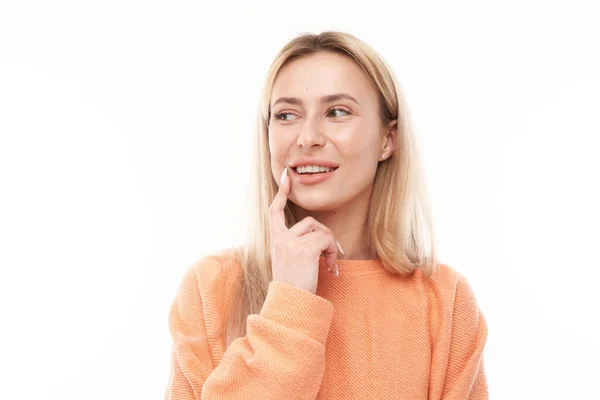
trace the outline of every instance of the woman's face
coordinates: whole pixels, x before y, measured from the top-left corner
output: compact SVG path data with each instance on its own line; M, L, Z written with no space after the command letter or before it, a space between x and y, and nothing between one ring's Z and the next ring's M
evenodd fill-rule
M391 126L383 126L380 117L380 109L377 92L362 69L348 57L332 52L319 52L290 62L280 69L275 81L270 101L271 113L268 132L273 176L278 183L285 166L292 181L289 199L304 210L325 211L337 208L362 195L369 195L381 154L385 152L389 159L391 152L391 135L387 135ZM299 161L301 165L320 165L330 163L338 168L321 176L300 174L293 168Z

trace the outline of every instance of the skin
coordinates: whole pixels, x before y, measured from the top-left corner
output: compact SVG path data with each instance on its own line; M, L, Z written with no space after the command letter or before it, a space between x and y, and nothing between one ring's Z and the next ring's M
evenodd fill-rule
M377 89L358 65L350 58L340 54L328 52L319 52L293 61L285 65L277 75L270 100L271 116L269 123L269 144L273 177L278 182L285 167L292 161L304 156L313 156L336 163L340 166L327 181L311 185L303 185L294 181L289 171L291 187L288 198L299 221L310 215L331 230L345 252L339 258L356 260L374 258L364 249L365 225L376 169L383 153L389 158L395 148L394 137L396 120L384 125L381 120ZM348 94L357 101L342 97L322 104L321 97L341 93ZM276 102L283 97L296 98L297 102L290 101Z

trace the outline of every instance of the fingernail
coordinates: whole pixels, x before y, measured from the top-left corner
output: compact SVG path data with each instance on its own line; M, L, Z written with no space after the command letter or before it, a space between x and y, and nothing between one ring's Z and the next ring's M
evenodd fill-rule
M328 268L327 266L327 270L328 272L331 271L332 267L330 265Z
M337 263L335 264L336 268L336 277L339 277L339 269Z
M283 185L284 183L285 178L287 173L287 167L285 168L284 169L280 179L280 185Z
M341 246L337 240L336 243L338 247L338 248L343 255L344 253L344 252L341 247Z

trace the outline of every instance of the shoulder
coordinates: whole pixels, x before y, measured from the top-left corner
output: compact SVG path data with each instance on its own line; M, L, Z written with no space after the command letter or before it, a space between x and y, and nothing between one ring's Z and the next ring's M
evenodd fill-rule
M217 337L222 332L225 321L223 317L228 310L232 301L237 294L237 287L234 283L236 278L239 274L231 252L221 252L214 254L202 256L185 268L183 275L180 279L180 283L170 309L168 318L170 331L174 341L180 342L198 341L198 338Z
M187 267L184 272L181 285L179 290L196 290L202 293L217 292L229 291L230 287L241 279L242 273L241 268L236 256L234 249L228 249L202 256Z
M460 271L445 263L438 263L436 267L429 278L431 284L444 293L451 293L456 292L457 288L466 289L472 291L469 283L466 277Z
M474 313L476 306L476 296L467 278L461 272L447 264L442 263L438 263L431 276L427 278L423 277L430 291L430 295L436 297L440 306L450 309L454 309L457 307L463 307L468 304Z
M446 264L439 263L429 278L420 275L426 287L432 333L436 337L445 337L458 336L472 340L480 340L484 342L487 334L487 325L483 314L478 305L475 294L467 278L456 269Z

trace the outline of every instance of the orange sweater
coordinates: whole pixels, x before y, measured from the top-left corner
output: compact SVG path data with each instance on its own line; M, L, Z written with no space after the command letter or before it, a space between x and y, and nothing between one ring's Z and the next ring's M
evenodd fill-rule
M204 258L189 267L182 280L169 314L169 328L172 339L171 371L164 399L190 400L195 399L312 399L489 399L483 361L483 351L487 336L487 325L469 285L463 276L448 266L442 264L428 280L420 271L404 278L388 273L377 260L338 260L339 277L332 276L321 257L317 295L282 282L270 282L265 303L259 313L247 317L247 334L225 348L224 328L235 294L232 283L242 277L240 265L214 256Z

